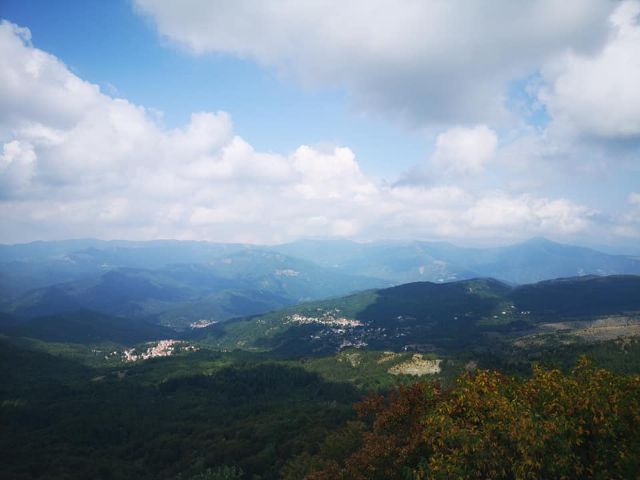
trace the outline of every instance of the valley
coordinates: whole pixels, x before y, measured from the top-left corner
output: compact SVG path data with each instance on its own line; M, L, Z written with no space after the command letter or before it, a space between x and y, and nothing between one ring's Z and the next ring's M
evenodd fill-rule
M346 461L333 447L344 442L343 453L355 452L355 439L370 426L356 415L372 395L394 398L429 384L439 392L455 391L461 383L496 371L523 382L536 377L539 368L571 375L585 354L595 366L634 379L640 372L640 278L623 270L612 275L583 275L519 284L491 278L412 282L394 285L394 276L366 276L374 272L346 273L337 268L267 249L169 242L146 245L93 244L86 253L62 253L58 244L4 248L2 279L12 284L13 267L30 264L34 288L17 287L27 273L15 276L15 288L3 292L3 314L0 326L0 422L0 471L9 478L88 478L273 479L300 480L313 472L323 475L330 462ZM60 254L66 259L64 269L59 264Z
M640 480L640 0L412 0L408 1L172 0L0 0L0 480Z

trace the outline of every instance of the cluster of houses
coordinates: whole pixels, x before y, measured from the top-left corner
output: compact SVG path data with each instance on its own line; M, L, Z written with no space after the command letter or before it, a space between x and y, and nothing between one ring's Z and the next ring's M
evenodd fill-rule
M159 341L155 344L151 344L145 351L139 352L136 348L124 350L122 355L125 362L135 362L140 360L144 360L157 357L165 357L173 355L179 348L182 351L194 351L198 349L192 345L187 345L183 342L177 340L169 339Z
M321 324L326 326L344 328L352 328L365 325L361 322L354 319L349 319L345 317L337 316L338 310L330 312L326 312L318 317L301 315L296 313L285 318L289 322L301 324Z

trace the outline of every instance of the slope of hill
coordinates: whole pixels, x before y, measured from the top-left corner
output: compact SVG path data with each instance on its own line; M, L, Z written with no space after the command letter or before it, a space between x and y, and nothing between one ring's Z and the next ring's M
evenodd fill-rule
M589 276L559 279L545 281L534 284L520 286L511 293L510 298L520 309L530 311L542 318L547 318L555 316L578 317L634 311L640 309L640 295L639 282L640 276Z
M92 239L44 242L40 241L26 244L8 245L0 245L0 292L5 296L9 295L15 297L29 290L92 277L119 268L159 269L174 264L205 264L221 256L250 249L254 247L237 244L220 244L204 242L165 240L139 242L127 241L104 241Z
M430 351L456 350L494 343L500 336L522 334L533 329L542 322L596 318L602 315L637 315L640 310L640 276L610 276L606 277L578 277L515 287L490 279L479 279L440 284L425 282L412 283L386 289L369 291L331 300L303 304L280 311L204 329L199 335L208 337L208 341L221 348L242 348L271 350L287 354L329 353L350 346L384 349Z
M212 259L206 264L172 264L159 269L121 268L111 269L98 275L42 288L25 293L6 305L4 309L16 316L25 318L62 313L78 309L89 309L112 315L145 318L176 327L184 327L197 320L222 321L235 317L256 314L308 300L344 294L353 291L384 285L384 281L345 274L273 252L249 249Z
M114 343L128 345L148 341L174 337L176 332L164 327L137 320L132 320L108 316L93 311L83 310L56 315L33 318L17 326L2 329L2 332L8 335L32 338L49 342L65 342L83 344Z

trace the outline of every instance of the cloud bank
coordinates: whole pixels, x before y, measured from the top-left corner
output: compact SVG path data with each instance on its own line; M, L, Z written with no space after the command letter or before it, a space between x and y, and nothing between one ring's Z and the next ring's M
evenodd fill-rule
M254 59L316 86L340 86L347 89L358 108L393 117L415 126L440 125L434 135L434 148L423 163L394 182L365 175L355 152L346 145L320 146L302 144L291 152L260 152L236 133L228 112L194 112L186 126L167 130L147 108L107 94L70 71L61 60L31 45L29 30L5 21L0 26L0 214L3 226L0 241L85 237L146 239L171 238L273 243L313 236L333 236L360 239L411 238L506 242L540 234L566 240L623 241L640 238L638 190L621 192L622 211L614 213L597 210L556 187L623 167L637 177L640 146L640 101L638 97L640 36L640 2L593 0L515 2L443 1L416 2L348 1L337 10L325 2L227 2L136 0L137 8L154 20L161 32L195 53L220 52ZM547 123L528 126L521 111L509 105L509 85L525 77L526 110L545 112Z
M542 70L546 83L539 95L541 100L548 108L556 126L573 134L601 138L631 138L640 136L640 57L640 1L627 1L620 3L609 19L610 31L608 40L601 50L592 55L584 55L570 49L561 56L547 63Z
M349 0L340 2L308 1L190 0L179 2L168 0L134 0L138 9L153 20L162 34L195 53L219 52L256 60L297 78L308 85L347 88L357 109L397 118L410 125L462 123L473 124L506 120L510 116L504 106L509 82L528 75L541 65L568 51L588 55L602 48L609 35L609 16L617 4L609 0L547 0L525 1L497 0L490 2L479 0Z

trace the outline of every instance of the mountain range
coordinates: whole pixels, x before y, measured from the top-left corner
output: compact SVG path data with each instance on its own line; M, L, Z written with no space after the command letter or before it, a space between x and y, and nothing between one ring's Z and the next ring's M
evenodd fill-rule
M143 242L123 241L75 240L9 245L0 245L0 324L17 324L28 319L88 309L104 315L137 319L183 329L196 322L203 324L264 313L303 302L341 296L353 292L419 281L442 283L473 278L495 278L509 285L532 283L557 278L589 275L640 274L640 259L632 256L606 254L592 249L560 244L545 239L537 238L516 245L492 248L468 248L440 242L386 242L360 243L342 240L304 240L282 245L268 246L165 240Z
M303 258L339 271L385 279L398 283L421 281L439 282L482 277L490 277L514 284L531 283L549 279L587 275L640 274L640 257L628 255L612 255L589 248L557 243L543 238L533 238L524 242L508 246L488 248L475 248L461 247L445 242L383 242L361 243L339 240L304 240L274 247L278 251L294 257Z
M61 244L6 247L0 249L1 292L0 303L5 314L13 317L14 321L46 315L52 315L82 309L88 309L110 315L137 318L181 328L198 321L222 321L235 317L259 313L301 302L389 284L382 280L347 274L301 259L289 257L276 251L248 246L167 241L162 242L123 243L99 242L77 249L77 242L69 242L67 252Z

